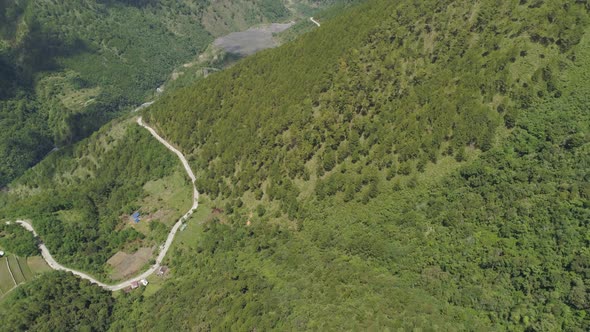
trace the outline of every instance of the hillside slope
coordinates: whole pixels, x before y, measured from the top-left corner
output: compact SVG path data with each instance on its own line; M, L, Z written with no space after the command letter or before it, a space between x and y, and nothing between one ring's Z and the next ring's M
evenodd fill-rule
M590 218L590 115L588 108L590 65L589 6L579 1L417 1L372 0L326 22L310 33L279 48L260 53L191 86L165 96L142 114L147 122L188 156L203 197L199 212L171 248L170 274L156 286L117 297L111 316L109 330L413 330L587 330L590 326L590 259L587 223ZM131 141L121 146L121 153L133 148Z
M587 16L575 7L559 8L559 19L549 25L547 15L549 4L538 7L517 4L465 6L452 2L437 7L426 1L423 5L402 3L394 5L377 2L338 19L278 50L259 54L226 71L186 89L168 95L152 107L145 117L193 157L195 169L199 170L199 187L213 197L236 199L249 191L262 191L284 203L281 212L297 217L297 209L294 199L310 179L336 180L338 176L332 171L340 164L365 165L364 170L383 171L390 180L397 175L408 175L445 156L453 156L460 161L468 154L488 150L493 144L496 130L512 129L517 112L530 108L535 99L561 96L554 73L573 60L568 51L581 39ZM503 20L489 24L490 16L507 15ZM470 22L468 28L458 26L458 21Z
M161 100L145 116L193 158L199 186L226 215L206 223L194 249L179 247L184 256L172 262L179 276L146 303L136 304L136 317L148 313L160 319L141 323L148 330L172 325L182 329L190 326L244 329L347 329L437 327L442 329L529 328L539 330L587 328L588 302L584 221L589 218L588 170L588 116L583 81L588 74L588 13L583 4L550 1L529 3L402 1L373 1L284 47L258 55L225 72Z
M168 0L146 1L18 1L3 1L0 5L0 126L0 186L4 185L41 159L54 146L64 146L85 137L122 112L143 102L147 96L151 96L173 68L191 59L203 51L212 40L221 33L243 29L259 23L286 19L291 15L280 1L172 1ZM222 30L209 25L221 25Z

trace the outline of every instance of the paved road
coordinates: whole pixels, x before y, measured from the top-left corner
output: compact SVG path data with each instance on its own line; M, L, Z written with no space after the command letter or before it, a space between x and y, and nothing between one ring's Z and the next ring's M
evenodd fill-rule
M154 103L154 101L150 101L145 103L144 103L135 109L134 108L133 112L137 112L150 106Z
M156 259L155 264L151 266L148 270L137 276L128 280L115 285L108 285L97 280L93 277L83 272L65 267L60 264L53 258L45 244L41 243L39 246L43 257L52 269L70 272L103 288L112 291L116 291L121 290L130 286L132 282L138 280L146 278L153 273L159 268L161 263L170 247L177 232L185 220L187 220L198 207L199 193L195 186L195 176L190 167L188 162L182 153L157 134L155 130L143 122L140 116L136 122L141 126L145 128L159 141L178 156L182 163L192 183L193 189L193 204L189 211L176 222L169 234L165 242L160 248L160 252ZM33 227L29 222L22 220L18 220L15 222L30 231L38 238L38 235Z
M321 26L319 22L317 21L312 17L310 17L310 20L319 27Z

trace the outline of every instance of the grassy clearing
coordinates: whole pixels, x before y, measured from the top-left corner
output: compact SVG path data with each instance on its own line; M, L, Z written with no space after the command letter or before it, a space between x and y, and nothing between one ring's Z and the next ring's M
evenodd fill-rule
M27 263L27 259L25 258L23 258L17 257L18 266L25 279L25 280L29 280L33 278L35 276L34 275Z
M187 226L184 230L177 233L169 252L173 252L178 249L189 249L191 250L196 249L203 232L201 225L213 215L211 211L214 206L213 202L204 196L200 196L199 207L187 222ZM167 256L164 261L164 265L169 264L169 256Z
M143 296L148 297L152 296L160 289L161 289L165 282L166 278L167 277L161 277L154 274L147 278L147 279L149 283L146 287L143 293Z
M75 112L83 111L84 107L90 104L95 98L99 96L101 89L100 87L84 88L76 86L76 81L80 81L79 73L69 70L68 71L48 76L40 80L36 88L36 91L39 96L48 100L52 98L57 98L66 109Z
M192 250L196 249L199 242L203 234L202 223L210 219L213 215L211 211L214 205L208 198L202 196L199 203L199 207L193 215L188 220L186 228L182 231L178 232L167 256L162 264L163 265L170 265L170 254L179 249L187 249ZM148 286L144 289L143 296L150 297L157 293L163 286L169 276L161 277L153 274L147 278L149 282ZM118 296L116 292L114 296Z
M74 223L74 224L83 218L83 212L78 210L62 210L57 212L57 216L58 215L60 220L67 223Z
M135 223L130 216L121 216L125 223L125 228L132 228L146 236L145 240L130 245L124 248L124 252L132 252L136 250L138 246L151 246L161 244L165 239L171 228L184 213L190 208L192 195L191 188L183 169L179 165L177 170L171 175L158 180L148 182L144 185L145 195L136 204L140 211L141 219L140 223Z
M36 274L50 271L52 270L49 266L41 256L33 256L27 258L27 264L33 274Z
M174 224L178 218L190 208L191 204L191 187L184 171L179 164L178 169L171 175L155 181L151 181L145 184L144 188L146 195L141 202L141 211L145 214L152 214L158 211L166 211L158 219L165 224L170 226Z

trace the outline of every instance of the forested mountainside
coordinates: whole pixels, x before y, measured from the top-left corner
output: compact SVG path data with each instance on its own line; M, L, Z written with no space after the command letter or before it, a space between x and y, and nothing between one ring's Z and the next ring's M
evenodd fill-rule
M211 1L203 0L91 1L87 0L57 1L2 0L0 4L0 138L0 186L3 186L39 160L55 146L64 146L85 137L121 112L141 103L163 82L174 67L190 60L204 50L214 37L259 23L287 20L292 14L281 1L263 0L248 1L238 0ZM293 1L302 8L325 5L322 1Z
M144 112L144 119L186 154L196 174L203 203L165 260L172 273L156 287L117 296L110 315L110 330L381 330L385 329L583 331L590 328L590 253L588 249L590 210L590 116L588 109L590 66L590 5L582 1L452 1L370 0L279 49L264 51L191 86L167 95ZM25 302L30 296L9 296L14 305ZM130 142L121 146L122 151L136 147ZM15 186L5 199L14 199ZM22 181L24 189L35 182Z
M564 6L550 3L461 6L456 2L438 5L403 3L397 4L371 4L350 18L328 22L325 29L305 36L286 47L252 57L238 66L188 88L168 95L152 107L145 117L193 158L193 167L199 170L199 188L213 197L235 199L250 191L260 198L262 190L282 203L280 211L294 218L300 216L296 198L307 184L318 180L316 193L346 191L346 197L352 200L354 192L366 187L378 173L384 173L387 179L424 171L426 166L445 156L451 156L461 162L470 154L488 150L493 146L495 133L513 129L518 113L530 108L536 100L561 97L556 74L575 59L568 53L584 34L586 14L578 5ZM356 172L354 165L363 165L361 185L340 182L340 163L345 165L345 173ZM469 28L459 26L459 21L468 22ZM553 11L559 18L546 18Z
M202 326L244 329L258 328L363 329L380 326L481 329L487 327L547 329L588 329L587 229L590 212L587 98L583 82L588 73L588 9L584 3L556 1L513 2L423 1L373 1L351 13L324 23L321 28L280 49L263 52L230 69L161 100L145 113L146 119L190 156L198 177L198 187L228 214L224 224L208 223L194 251L186 250L175 260L179 276L155 297L135 306L138 317L149 312L159 319L141 322L145 328Z

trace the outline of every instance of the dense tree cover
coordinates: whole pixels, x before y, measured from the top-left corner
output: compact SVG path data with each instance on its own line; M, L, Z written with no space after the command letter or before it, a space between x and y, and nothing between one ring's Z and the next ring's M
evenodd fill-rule
M0 226L0 248L8 248L15 254L19 256L33 256L40 253L37 245L37 241L31 232L29 232L20 226L15 224L8 224L2 223Z
M505 139L467 164L457 164L442 177L436 175L449 156L416 177L408 176L387 182L385 173L380 175L379 194L364 204L362 199L348 200L345 193L302 201L305 218L299 219L297 230L281 227L270 217L254 219L251 227L244 227L247 213L234 213L222 224L215 220L203 226L203 233L193 245L197 250L182 247L175 251L171 263L177 276L154 296L138 300L132 297L121 299L111 330L124 330L137 323L143 330L176 329L261 329L340 330L431 328L445 330L563 330L582 331L588 329L588 237L587 222L590 218L589 166L590 160L590 116L586 110L588 90L583 84L590 64L590 38L586 35L582 44L574 50L576 60L556 75L561 98L532 96L530 107L521 109ZM147 314L158 319L142 320Z
M20 98L14 99L7 101L0 101L0 126L3 130L0 133L0 185L4 185L22 173L27 168L33 165L43 157L53 146L50 139L51 136L47 127L46 117L39 108L39 104L25 95L21 95Z
M37 162L56 145L64 146L85 137L122 112L140 103L160 85L173 68L199 54L212 40L217 31L209 31L203 22L228 25L224 31L240 29L257 23L283 19L290 15L281 2L264 0L248 1L224 1L219 10L220 2L163 0L151 1L91 1L87 0L65 1L2 0L0 4L0 130L3 134L0 140L0 186L3 186ZM227 11L232 15L215 15L219 11Z
M587 111L589 86L585 83L590 72L590 31L587 5L580 1L478 1L401 1L373 0L330 22L286 46L261 53L157 102L144 116L188 155L198 177L198 188L225 212L199 226L194 218L190 225L199 235L189 243L176 243L167 259L173 274L155 295L129 294L118 298L111 320L110 330L411 330L557 330L586 331L590 326L590 263L587 222L590 218L590 115Z
M587 228L584 222L590 218L590 196L587 189L589 155L588 144L565 148L568 137L580 135L588 138L588 114L577 106L587 102L583 92L573 104L562 102L535 106L533 118L519 117L516 129L505 142L437 183L421 180L416 187L406 178L399 187L389 182L382 184L380 195L366 204L354 201L345 203L344 195L324 200L311 200L303 206L308 215L296 233L271 226L266 218L255 220L250 228L244 228L244 217L234 216L232 225L214 223L205 227L205 235L194 244L199 249L178 251L172 262L178 277L152 298L134 304L136 313L129 315L126 302L122 302L121 312L148 331L171 325L181 330L191 327L230 329L366 329L385 326L407 330L416 327L475 330L493 329L539 330L588 330ZM112 327L124 329L128 322L118 317ZM159 319L147 321L138 318L154 312ZM559 118L560 128L553 128Z
M590 215L588 183L590 133L585 81L590 63L587 10L583 3L554 1L520 2L403 2L375 1L278 50L267 51L159 102L147 115L170 138L192 156L200 187L219 204L226 202L227 221L207 224L194 249L180 247L170 261L178 276L153 297L140 301L122 300L112 329L119 331L137 322L145 330L175 329L353 329L426 327L442 329L588 330L587 225ZM246 227L250 213L261 203L266 209ZM148 321L138 319L147 313L159 318Z
M333 194L339 191L374 191L374 171L386 171L390 177L419 172L444 155L452 155L458 160L465 159L465 148L487 150L492 146L494 134L499 126L511 127L516 111L530 106L532 97L540 95L559 96L553 72L559 70L560 61L572 62L565 55L571 46L578 42L587 18L581 5L560 6L550 3L540 6L512 3L499 5L485 3L475 7L453 2L437 5L428 2L391 4L378 2L367 7L352 18L346 16L326 23L327 27L310 34L276 51L261 53L210 79L163 98L146 116L192 157L194 168L201 170L198 176L199 188L211 196L235 199L250 191L261 190L270 198L281 202L283 212L293 218L299 216L296 198L301 190L292 181L320 178L317 188L318 194ZM344 161L366 165L358 180L344 185L344 178L331 170ZM485 24L490 16L504 16L502 23ZM558 10L560 19L548 22L547 13ZM468 28L460 26L458 22L469 23Z
M74 266L102 277L105 272L105 262L118 250L122 249L132 241L143 239L144 235L131 228L122 229L122 215L127 216L137 209L137 200L145 195L143 186L146 182L164 177L181 167L174 155L158 142L145 130L129 120L113 122L79 144L53 153L45 160L28 171L15 183L11 186L12 190L2 196L4 206L1 213L4 218L23 218L32 220L37 231L56 259L68 266Z
M88 281L80 279L71 274L62 272L50 272L42 275L33 281L15 289L9 296L0 303L0 319L2 323L0 330L5 331L106 331L109 325L111 312L113 308L114 300L109 292L92 285Z

